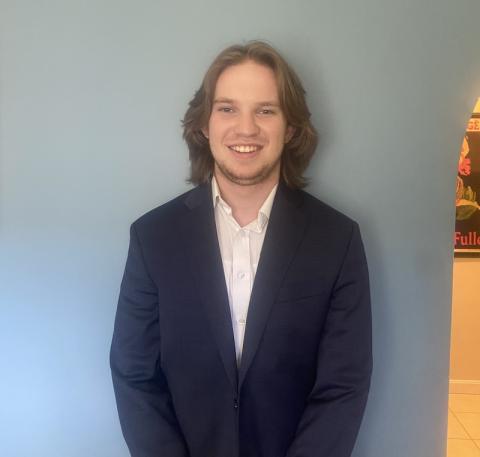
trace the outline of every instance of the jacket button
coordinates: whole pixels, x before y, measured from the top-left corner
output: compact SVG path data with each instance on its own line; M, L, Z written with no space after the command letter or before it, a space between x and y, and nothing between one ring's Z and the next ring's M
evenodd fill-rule
M234 408L237 409L238 409L239 406L238 401L237 399L234 399Z

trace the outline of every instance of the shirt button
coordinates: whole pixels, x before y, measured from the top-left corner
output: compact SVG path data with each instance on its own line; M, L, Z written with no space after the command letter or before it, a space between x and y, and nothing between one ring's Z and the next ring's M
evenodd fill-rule
M246 319L242 318L241 318L237 321L241 324L246 324Z
M246 273L242 271L240 272L238 272L237 277L240 279L244 279L246 275Z

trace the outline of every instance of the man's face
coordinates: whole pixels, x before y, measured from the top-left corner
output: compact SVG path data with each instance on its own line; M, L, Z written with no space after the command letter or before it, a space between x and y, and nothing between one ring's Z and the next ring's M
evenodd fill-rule
M291 137L293 129L287 126L286 120L279 103L277 82L273 70L250 60L227 68L220 74L216 85L212 109L208 126L203 132L209 139L210 147L215 163L215 175L221 174L231 182L241 185L251 185L260 183L266 180L278 180L280 169L280 158L284 145Z

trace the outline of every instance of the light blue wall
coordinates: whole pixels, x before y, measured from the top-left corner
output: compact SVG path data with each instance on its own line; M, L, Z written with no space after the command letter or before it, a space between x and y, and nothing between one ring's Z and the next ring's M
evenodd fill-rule
M476 0L389 0L285 1L271 0L166 2L141 0L3 1L1 5L0 132L0 455L7 457L127 457L117 418L108 365L108 352L119 284L125 260L130 222L142 213L186 189L187 153L181 138L180 119L210 60L227 44L253 38L268 39L281 50L299 72L307 89L314 119L322 134L321 148L309 171L313 181L310 191L360 221L370 264L373 298L375 367L371 396L354 457L442 457L445 448L454 193L457 153L465 124L480 89L479 31L480 3Z

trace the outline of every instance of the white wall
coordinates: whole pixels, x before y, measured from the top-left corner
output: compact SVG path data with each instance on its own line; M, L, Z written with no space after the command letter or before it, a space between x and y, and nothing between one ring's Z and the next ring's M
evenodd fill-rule
M480 259L476 258L456 258L454 262L453 275L452 314L450 378L450 393L473 393L480 394L480 299L479 295Z

